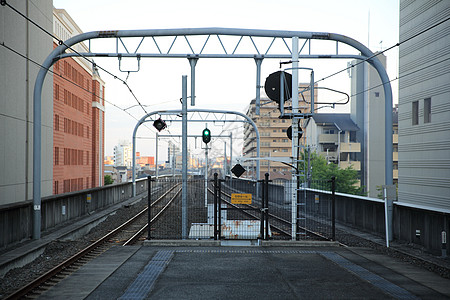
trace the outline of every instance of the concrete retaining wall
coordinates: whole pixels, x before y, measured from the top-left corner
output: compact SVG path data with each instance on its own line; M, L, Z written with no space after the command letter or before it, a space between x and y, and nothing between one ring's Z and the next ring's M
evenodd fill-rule
M131 183L125 183L109 185L76 192L50 196L42 198L41 208L42 210L42 218L41 229L44 231L56 226L77 218L82 217L94 211L101 209L128 199L132 197L132 184ZM31 199L30 201L0 206L0 249L12 244L28 239L32 236L33 214L32 207L33 203ZM136 193L139 194L147 190L147 184L146 179L136 180Z
M410 207L394 201L393 226L394 239L401 242L412 243L422 247L426 251L436 255L442 255L442 243L441 236L443 231L450 234L450 214L431 210ZM385 222L384 201L374 198L365 197L336 193L336 221L355 228L385 237ZM321 199L330 199L330 192L314 190L314 193L321 195ZM445 244L445 252L450 256L450 247ZM420 230L420 234L416 234L416 230Z

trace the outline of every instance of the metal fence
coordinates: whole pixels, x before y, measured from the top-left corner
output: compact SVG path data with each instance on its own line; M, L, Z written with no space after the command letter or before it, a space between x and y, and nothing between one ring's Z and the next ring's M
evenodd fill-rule
M294 188L298 194L297 204L292 204L292 182L278 180L271 182L267 179L259 182L239 179L230 179L205 182L203 178L194 178L188 180L187 202L185 208L187 219L183 221L183 208L181 196L181 179L159 179L152 181L151 218L149 235L150 239L182 239L183 231L188 232L188 239L280 239L291 240L294 231L294 239L316 239L333 237L332 212L332 193L323 192L331 189L331 182L315 182L310 184L314 189L295 184ZM297 226L293 228L292 223L293 215L296 219ZM166 212L159 214L163 207L168 207Z
M182 233L183 231L181 187L182 183L181 178L168 179L156 179L151 181L151 192L152 190L150 216L151 218L149 236L150 239L182 239ZM208 214L208 207L205 201L205 182L203 179L189 178L187 185L188 189L187 196L187 222L189 238L200 238L200 235L196 236L192 236L193 230L193 224L205 224L201 237L208 238L207 234ZM208 193L208 197L212 197L212 193ZM161 211L165 208L164 212Z

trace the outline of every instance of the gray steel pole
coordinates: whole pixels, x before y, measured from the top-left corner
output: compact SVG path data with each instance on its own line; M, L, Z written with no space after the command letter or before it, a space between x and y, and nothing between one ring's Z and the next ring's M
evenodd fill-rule
M226 146L226 140L224 143L224 179L226 179L227 171L227 159L226 148L227 144Z
M187 217L187 209L188 211L187 202L187 76L183 74L182 79L182 239L187 239L188 226Z
M294 115L298 113L298 106L299 108L298 98L298 37L293 37L292 40L292 112ZM292 225L291 229L292 235L292 240L296 240L297 236L297 201L298 195L297 190L298 172L294 168L292 175L291 190L292 204L291 202L292 218ZM298 119L294 117L292 124L292 149L293 165L298 169L298 153L297 151L299 146L298 143Z
M256 115L259 115L260 113L260 90L261 84L260 86L261 76L261 68L262 60L263 60L262 56L257 56L256 58L255 56L256 67L257 65L256 80L256 94L255 107L255 111Z
M198 59L198 57L189 57L188 59L190 64L191 70L191 106L195 106L195 67L197 63Z
M231 168L233 162L232 159L233 158L232 155L232 132L230 132L230 165L231 163L230 168L231 171L232 166ZM232 182L232 177L233 177L230 171L230 182L231 180Z
M208 146L206 143L205 154L205 159L204 178L205 182L204 184L205 202L205 207L207 207L207 196L208 190L207 192L208 180Z
M172 177L176 176L175 175L176 162L175 145L175 144L173 144L172 147L172 167L171 165L172 169Z
M155 176L157 180L159 174L158 161L159 142L159 134L160 133L156 132L156 140L155 145L156 149L155 160Z

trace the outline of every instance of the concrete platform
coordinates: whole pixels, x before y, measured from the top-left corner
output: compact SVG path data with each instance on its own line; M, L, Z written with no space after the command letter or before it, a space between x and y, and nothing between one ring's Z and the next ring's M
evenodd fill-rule
M450 298L450 281L424 270L379 254L369 249L361 248L345 248L330 244L290 247L282 246L197 246L161 246L148 243L147 246L114 247L82 267L75 273L42 295L40 299L300 299L443 299Z

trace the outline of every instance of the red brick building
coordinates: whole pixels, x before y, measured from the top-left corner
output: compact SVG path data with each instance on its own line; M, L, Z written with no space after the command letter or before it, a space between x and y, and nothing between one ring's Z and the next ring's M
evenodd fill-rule
M53 167L53 193L57 194L75 191L103 185L104 130L104 102L105 92L104 83L96 70L92 70L92 65L82 58L75 57L61 60L54 65L53 88L53 116L54 120L53 139L54 146L53 151L54 156ZM54 32L56 36L64 40L82 32L64 9L54 9ZM57 46L56 40L53 47ZM83 44L78 47L85 47Z

